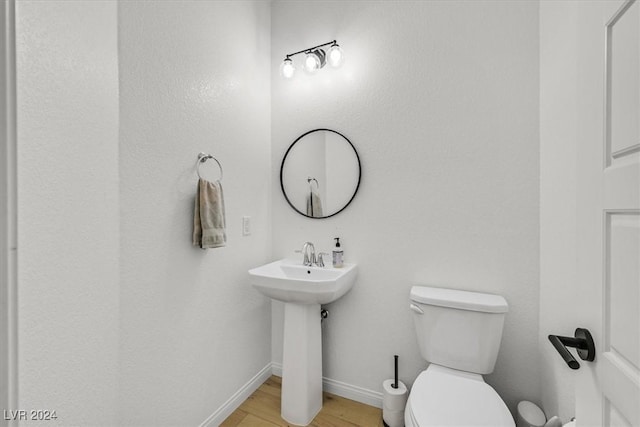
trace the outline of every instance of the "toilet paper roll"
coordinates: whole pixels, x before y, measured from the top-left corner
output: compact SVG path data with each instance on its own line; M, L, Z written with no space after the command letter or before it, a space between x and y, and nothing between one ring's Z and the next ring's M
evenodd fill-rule
M404 427L404 410L400 411L383 411L383 420L388 427Z
M390 379L383 382L383 410L396 411L404 411L407 402L408 392L406 385L402 381L398 381L398 388L393 388L394 380Z

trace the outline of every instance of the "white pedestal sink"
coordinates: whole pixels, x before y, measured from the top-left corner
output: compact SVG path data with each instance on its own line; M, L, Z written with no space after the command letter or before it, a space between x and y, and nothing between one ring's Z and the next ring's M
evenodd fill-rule
M335 301L349 291L354 284L357 274L357 266L353 264L345 264L343 268L319 267L309 267L301 265L299 261L287 260L280 260L248 271L252 285L262 293L267 296L285 303L281 417L291 424L304 426L310 423L322 407L322 349L320 319L320 305Z

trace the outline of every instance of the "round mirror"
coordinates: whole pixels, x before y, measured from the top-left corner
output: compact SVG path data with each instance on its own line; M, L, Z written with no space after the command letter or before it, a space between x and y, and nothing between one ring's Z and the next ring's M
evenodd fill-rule
M280 174L281 187L285 198L292 208L302 215L312 218L326 218L335 215L347 207L355 196L360 183L361 170L359 157L352 143L343 135L336 131L328 129L316 129L305 133L296 139L287 150L282 162Z

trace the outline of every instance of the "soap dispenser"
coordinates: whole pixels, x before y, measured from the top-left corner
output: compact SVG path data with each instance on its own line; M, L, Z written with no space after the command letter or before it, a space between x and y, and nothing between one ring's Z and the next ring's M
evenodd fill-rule
M335 242L336 240L334 251L333 249L332 255L333 267L335 268L339 268L343 267L343 252L339 239L341 238L334 238Z

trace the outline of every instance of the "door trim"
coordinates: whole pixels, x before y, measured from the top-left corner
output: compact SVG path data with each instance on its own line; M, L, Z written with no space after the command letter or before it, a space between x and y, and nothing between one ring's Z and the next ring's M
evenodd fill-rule
M0 332L2 355L0 355L0 376L4 385L0 392L2 409L16 409L18 392L17 371L17 191L16 92L15 16L15 0L5 0L0 7L2 20L1 30L5 41L0 47L1 64L0 79L4 114L0 118L0 158L4 163L0 169L2 173L0 180L0 199L6 208L0 215L1 222L0 227L0 275L0 293L3 297L0 301L0 313L2 317L2 324L7 325ZM2 426L10 426L15 424L1 417L0 422Z

